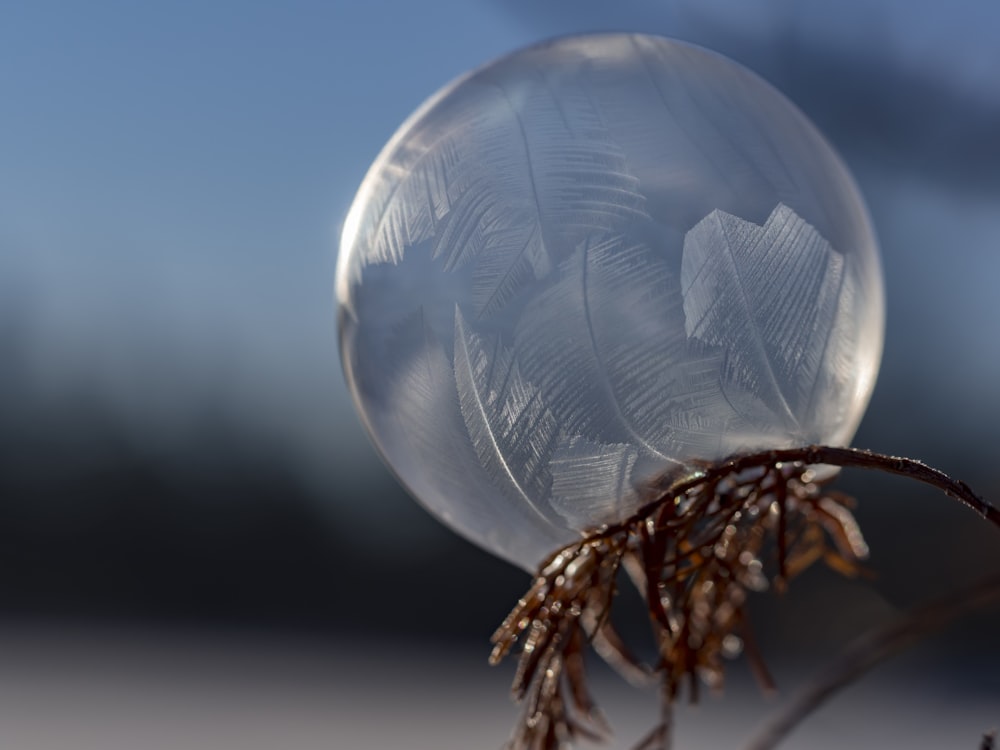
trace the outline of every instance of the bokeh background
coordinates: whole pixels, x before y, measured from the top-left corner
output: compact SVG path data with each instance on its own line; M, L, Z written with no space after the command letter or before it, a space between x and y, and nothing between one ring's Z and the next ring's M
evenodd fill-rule
M0 746L22 749L213 748L497 748L515 714L505 695L511 669L486 667L487 637L526 585L528 576L484 554L440 526L401 491L376 458L350 405L338 363L332 283L339 226L370 161L402 120L435 89L473 66L535 40L576 31L631 30L675 36L717 49L764 75L809 114L845 157L868 200L883 248L888 304L885 361L856 445L925 459L1000 500L1000 44L1000 4L979 1L743 0L426 0L130 3L13 0L0 6ZM801 579L788 595L753 601L759 639L786 695L851 637L916 604L1000 572L997 535L960 506L904 481L849 473L841 484L864 500L858 512L873 548L871 581L844 581L820 570ZM794 736L788 747L975 747L981 733L1000 723L1000 610L994 606L962 621L843 694ZM679 748L734 747L776 702L762 700L739 662L726 697L680 713ZM614 746L628 747L653 722L654 697L615 684L598 668L598 692L619 730Z

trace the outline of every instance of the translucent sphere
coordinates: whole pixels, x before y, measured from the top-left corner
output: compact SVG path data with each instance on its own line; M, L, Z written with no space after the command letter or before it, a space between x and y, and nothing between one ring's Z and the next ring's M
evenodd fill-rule
M606 34L558 39L502 58L448 85L422 106L391 139L365 177L344 225L337 271L341 354L349 387L373 440L398 477L429 510L474 542L527 569L589 529L629 517L648 496L649 483L665 474L739 452L817 443L848 444L870 397L881 354L884 310L877 245L861 198L842 162L801 112L762 79L726 58L687 44L647 35Z

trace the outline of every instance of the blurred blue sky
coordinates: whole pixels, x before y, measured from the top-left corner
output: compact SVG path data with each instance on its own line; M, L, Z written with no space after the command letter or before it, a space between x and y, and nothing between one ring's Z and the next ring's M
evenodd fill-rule
M370 454L344 395L337 356L332 280L339 224L368 164L408 111L452 76L525 40L500 10L457 1L424 5L403 2L29 3L7 4L0 32L0 298L4 330L19 341L17 361L6 360L26 376L18 385L33 393L0 396L5 408L52 409L66 399L97 397L126 432L159 451L190 436L207 409L277 444L308 474L316 466L324 483Z
M864 0L742 3L737 0L582 2L552 0L311 2L39 2L7 2L0 27L0 329L8 384L0 398L4 412L32 422L81 400L92 401L121 434L154 455L190 444L208 418L225 420L266 445L319 495L348 476L380 471L348 404L337 358L332 280L339 224L368 165L397 126L421 101L450 79L499 54L546 37L580 30L623 29L670 34L718 48L763 73L803 106L841 149L870 201L884 247L890 308L886 363L873 409L896 415L912 406L912 392L927 394L931 421L943 414L996 442L1000 353L996 332L1000 245L1000 86L1000 4L968 0L946 3ZM873 446L906 452L913 429L888 422L883 435L903 442Z

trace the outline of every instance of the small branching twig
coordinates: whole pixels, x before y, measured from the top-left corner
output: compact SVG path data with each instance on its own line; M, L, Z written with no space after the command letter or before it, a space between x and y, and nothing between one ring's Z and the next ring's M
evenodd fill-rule
M966 591L937 600L916 609L885 626L866 633L850 643L826 669L817 676L761 728L756 737L746 746L746 750L773 750L788 734L838 690L854 681L882 661L896 654L925 636L945 626L954 620L979 608L1000 601L1000 577L993 577Z
M963 484L919 462L848 448L814 446L741 455L712 465L695 466L688 475L665 477L651 492L651 500L626 521L594 530L579 542L559 550L541 566L532 586L495 633L490 663L497 663L519 645L518 667L513 685L514 698L524 704L523 714L507 750L559 750L582 738L599 740L611 732L586 690L582 653L589 643L630 681L649 675L659 678L662 698L661 720L639 745L637 750L666 750L670 746L673 706L685 691L690 700L697 701L700 683L721 690L725 659L741 652L747 631L746 602L748 592L782 587L818 560L846 575L857 575L869 551L851 512L853 500L815 480L815 465L877 469L936 486L1000 528L1000 513ZM644 598L657 652L653 664L643 664L629 653L607 619L623 570ZM764 689L773 684L751 640L748 649Z

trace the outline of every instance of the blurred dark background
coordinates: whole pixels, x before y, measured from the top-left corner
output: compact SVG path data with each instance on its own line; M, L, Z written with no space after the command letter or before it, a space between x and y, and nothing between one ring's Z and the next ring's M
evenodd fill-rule
M0 24L0 747L91 747L188 747L497 747L512 715L503 698L507 672L486 669L487 637L528 583L525 574L484 554L436 523L397 486L375 457L349 402L338 363L332 281L339 225L371 160L403 119L442 84L483 61L542 38L579 31L630 30L674 36L714 48L764 75L802 108L838 148L860 182L882 243L888 305L885 357L878 385L856 445L925 459L1000 502L1000 295L1000 6L985 2L656 0L435 2L101 3L40 2L8 4ZM761 597L753 606L764 653L794 675L829 658L839 643L920 602L1000 572L997 535L956 503L903 481L853 473L841 485L862 499L859 515L873 549L871 581L847 582L820 571L804 577L785 598ZM898 713L930 748L949 718L970 738L1000 721L1000 609L993 607L948 630L838 710L885 701L886 717L856 734L861 742L890 726L902 684ZM736 666L736 700L702 709L701 723L734 711L752 724ZM129 725L98 719L129 705L141 716Z

